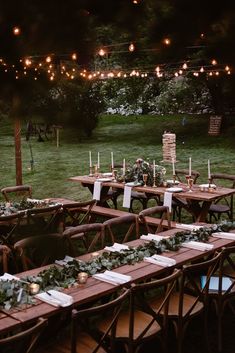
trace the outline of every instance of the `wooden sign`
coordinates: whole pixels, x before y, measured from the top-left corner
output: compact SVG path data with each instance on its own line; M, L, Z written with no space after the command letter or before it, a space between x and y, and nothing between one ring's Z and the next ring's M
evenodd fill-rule
M209 124L208 135L216 136L220 135L221 129L222 120L222 116L211 116L210 119Z

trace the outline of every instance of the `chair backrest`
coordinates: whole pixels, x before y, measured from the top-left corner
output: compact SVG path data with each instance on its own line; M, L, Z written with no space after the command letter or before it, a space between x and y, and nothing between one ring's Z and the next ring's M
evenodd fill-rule
M27 217L28 225L34 225L36 226L35 231L35 233L41 232L40 233L48 231L53 232L57 232L60 221L62 214L62 207L59 203L54 205L43 207L36 207L27 210Z
M104 229L103 224L99 223L91 223L89 224L84 224L74 227L68 227L63 233L64 238L67 239L69 246L69 253L73 256L78 256L78 240L82 240L82 242L85 248L85 252L90 252L94 250L94 249L97 250L98 243L100 243L101 250L104 246L104 232L103 234ZM76 244L77 246L74 245Z
M20 198L21 200L26 197L32 198L32 187L29 185L18 185L20 186L6 187L1 189L2 194L6 201L8 202L15 201L15 200Z
M108 344L107 352L113 352L114 341L116 334L116 325L120 314L126 301L130 294L130 289L122 289L121 294L117 294L117 297L114 299L108 300L108 302L94 306L89 306L88 308L79 310L73 309L72 314L72 340L71 351L72 353L87 352L99 352L102 347ZM94 335L94 331L95 325L99 323L99 317L104 318L106 315L111 319L110 324L104 333L98 337L97 335ZM89 336L93 344L93 350L89 349ZM85 329L85 335L83 336L81 328ZM86 349L84 350L84 344L86 345ZM85 338L86 339L85 344L84 342ZM108 337L111 338L109 341ZM80 350L81 346L83 349ZM80 331L77 329L80 328Z
M67 252L67 248L65 238L60 234L49 234L37 235L29 236L23 239L18 241L14 244L14 248L18 257L21 261L22 265L24 271L35 268L43 266L54 262L55 260L64 258Z
M141 339L148 336L157 329L156 333L158 334L161 332L164 338L166 334L168 323L168 313L170 300L176 289L178 282L182 275L182 271L177 269L173 271L169 269L162 278L144 282L145 283L133 284L131 288L131 297L129 309L129 347L135 346L138 341L141 345ZM120 327L125 323L119 322Z
M185 183L186 182L185 177L186 176L189 174L189 170L187 169L175 169L176 178L181 182ZM191 176L193 180L193 183L196 184L198 177L199 179L200 174L199 172L195 170L191 170Z
M223 248L221 252L220 264L218 272L218 290L215 290L215 292L212 288L209 293L215 294L225 299L233 294L234 297L235 295L235 290L234 292L235 284L235 262L234 258L235 254L235 246L230 246L232 247Z
M10 352L19 353L29 353L33 352L34 349L38 339L40 335L45 328L47 324L47 319L41 318L39 318L36 323L35 323L30 327L15 334L10 335L10 334L5 338L0 339L0 349L1 353L6 353Z
M64 204L63 207L64 228L64 230L66 226L77 226L81 224L90 223L91 217L91 213L92 209L96 203L95 199L91 200L82 202L75 202Z
M2 263L2 271L3 273L8 272L8 257L9 257L11 253L11 249L8 246L4 245L0 245L0 263Z
M103 223L104 229L104 237L105 239L107 234L108 235L113 243L116 242L126 242L132 235L135 239L140 237L139 236L139 228L138 215L130 214L131 215L126 215L114 218L108 220Z
M18 234L18 230L22 220L25 216L25 211L19 211L19 212L8 215L1 215L0 223L1 227L0 235L0 239L2 243L11 246L15 242L15 238L16 238Z
M139 220L141 224L143 224L145 228L148 233L155 233L155 234L163 230L163 221L166 220L167 222L167 228L169 229L173 228L171 226L171 222L169 208L166 206L156 206L154 207L148 208L144 210L142 210L139 214ZM153 230L153 227L149 225L148 217L152 216L150 217L158 216L159 220L159 224Z
M220 187L221 186L232 188L234 189L235 187L235 175L220 173L212 173L211 176L212 183L215 183L217 186L217 181ZM233 217L233 201L234 197L233 194L226 197L222 197L216 200L215 204L224 204L228 206L230 210L229 212L229 216L232 221Z
M211 177L213 183L214 181L215 185L217 180L219 184L226 187L226 186L230 188L235 188L235 175L222 173L213 173L212 172Z
M178 306L179 313L178 315L181 321L182 319L186 320L192 315L194 310L199 302L202 303L204 311L208 309L209 287L210 279L215 273L218 269L220 261L220 252L219 254L215 254L215 256L202 262L183 266L183 274L181 283L180 287L180 291L179 308ZM193 299L189 304L187 297L189 293Z

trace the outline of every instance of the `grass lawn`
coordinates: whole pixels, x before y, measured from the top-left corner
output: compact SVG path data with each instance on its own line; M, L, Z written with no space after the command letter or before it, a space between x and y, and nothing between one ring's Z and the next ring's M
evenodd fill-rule
M90 198L90 193L78 184L67 181L70 176L85 174L89 173L89 151L92 152L93 163L97 162L97 152L100 152L101 171L105 172L109 171L110 159L110 152L113 151L115 163L121 163L123 158L132 163L139 157L155 161L160 165L162 158L162 134L166 131L176 132L177 146L177 168L188 168L188 157L192 157L192 169L197 169L201 174L199 182L207 182L207 159L211 160L211 172L223 172L235 174L235 165L234 161L235 141L234 137L235 129L235 117L227 117L220 137L208 136L208 129L209 117L201 116L180 116L139 116L135 117L109 116L102 116L92 138L79 140L74 130L64 129L60 131L60 147L56 148L56 140L38 142L36 137L30 138L34 161L34 171L30 171L30 144L26 141L24 132L26 124L22 122L22 150L23 172L23 183L33 185L33 197L37 198L54 197L65 197L80 200ZM11 121L2 119L0 123L0 187L15 185L15 170L13 124ZM171 165L163 163L168 171L166 177L171 177L172 170Z

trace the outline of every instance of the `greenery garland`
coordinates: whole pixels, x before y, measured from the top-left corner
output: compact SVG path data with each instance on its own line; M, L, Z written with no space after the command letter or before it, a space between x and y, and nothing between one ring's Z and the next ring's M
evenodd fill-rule
M190 231L180 231L166 239L162 239L161 241L151 241L142 245L118 252L113 252L105 251L95 258L88 261L75 260L68 262L64 267L59 267L54 265L45 270L39 272L37 276L28 276L18 281L13 280L7 281L0 281L0 306L2 306L6 309L28 302L34 303L29 294L25 283L38 283L41 290L47 290L51 288L67 288L77 283L77 276L79 272L85 272L90 275L107 270L110 270L125 265L131 265L136 263L142 261L144 257L147 257L167 251L178 251L182 243L192 240L206 242L213 233L216 232L228 231L235 228L235 222L225 221L219 224L216 224L210 227L204 227Z

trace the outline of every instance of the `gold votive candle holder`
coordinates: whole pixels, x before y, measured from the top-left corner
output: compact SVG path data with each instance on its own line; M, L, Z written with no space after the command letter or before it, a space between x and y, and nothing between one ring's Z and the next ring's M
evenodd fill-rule
M32 283L30 284L29 285L29 290L31 295L34 295L38 293L40 289L40 285L36 283Z
M88 277L88 273L84 272L80 272L79 274L78 272L78 275L77 279L78 277L78 282L81 284L85 284L87 281Z

